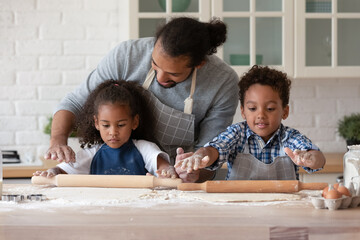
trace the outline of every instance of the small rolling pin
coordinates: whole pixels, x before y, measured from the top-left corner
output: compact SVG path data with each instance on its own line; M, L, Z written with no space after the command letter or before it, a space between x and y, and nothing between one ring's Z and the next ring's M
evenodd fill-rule
M203 190L203 191L211 193L290 193L297 192L301 190L321 190L328 186L328 183L303 183L299 181L295 180L230 180L226 181L224 180L222 181L207 181L203 183L182 183L178 185L178 190L187 191Z
M159 187L176 188L183 181L178 178L174 179L168 178L158 178L154 176L132 175L87 175L65 174L60 174L50 178L39 176L33 176L31 180L32 184L39 185L55 185L59 187L92 187L115 188L150 188Z

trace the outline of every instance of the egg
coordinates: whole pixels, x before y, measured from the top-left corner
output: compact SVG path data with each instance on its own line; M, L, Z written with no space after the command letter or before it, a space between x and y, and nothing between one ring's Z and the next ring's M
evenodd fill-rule
M328 186L323 189L322 196L325 198L327 194L328 190L331 185L330 183L329 186ZM339 184L337 183L331 186L333 186L336 190Z
M335 189L334 186L330 185L329 185L328 189L324 197L326 199L336 199L341 198L342 194Z
M351 194L348 188L346 188L343 184L339 184L337 188L336 188L338 192L339 192L343 195L351 197Z
M342 195L349 196L351 196L351 194L348 188L347 188L341 183L337 183L333 185L331 185L331 184L323 189L322 195L325 199L329 190L329 186L335 189L336 190Z

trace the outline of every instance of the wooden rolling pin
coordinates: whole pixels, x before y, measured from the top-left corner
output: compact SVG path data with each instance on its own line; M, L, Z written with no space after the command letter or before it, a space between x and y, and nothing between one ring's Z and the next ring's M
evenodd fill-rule
M301 190L321 190L328 186L328 183L303 183L299 181L295 180L231 180L227 181L207 181L203 183L182 183L178 185L178 190L186 191L203 190L210 193L288 193L297 192Z
M55 185L59 187L93 187L116 188L149 188L160 187L175 188L183 181L180 179L162 178L158 178L154 176L132 175L86 175L64 174L60 174L50 178L39 176L33 176L31 180L32 184L41 185Z

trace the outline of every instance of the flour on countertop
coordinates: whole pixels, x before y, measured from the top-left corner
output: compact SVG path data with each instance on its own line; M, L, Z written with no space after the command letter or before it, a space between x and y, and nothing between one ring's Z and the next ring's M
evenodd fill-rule
M42 194L46 196L46 200L42 201L33 201L27 200L18 203L12 202L0 201L0 212L8 212L14 209L36 209L51 212L58 208L77 207L77 208L93 206L99 207L95 212L107 207L123 206L148 208L160 204L174 204L175 206L179 204L194 204L194 203L230 205L237 204L243 205L258 206L272 205L282 203L291 204L298 200L305 198L312 194L319 195L318 191L313 192L309 191L302 191L298 194L234 193L207 193L200 191L194 191L188 192L176 190L163 189L117 188L99 188L77 187L59 187L31 185L4 185L3 194L20 194L26 196L32 194Z

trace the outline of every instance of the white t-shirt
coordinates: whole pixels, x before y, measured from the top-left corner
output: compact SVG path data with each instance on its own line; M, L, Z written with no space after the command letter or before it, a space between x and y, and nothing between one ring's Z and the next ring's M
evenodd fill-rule
M63 162L57 165L60 168L69 174L90 174L90 168L92 160L96 153L103 145L96 145L90 148L86 148L82 149L76 153L76 163L67 163ZM154 143L144 140L132 140L134 144L139 151L143 158L145 165L146 170L151 174L156 175L157 165L157 157L160 155L164 159L170 163L170 159L168 154L160 150L158 146Z

